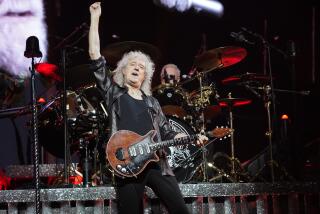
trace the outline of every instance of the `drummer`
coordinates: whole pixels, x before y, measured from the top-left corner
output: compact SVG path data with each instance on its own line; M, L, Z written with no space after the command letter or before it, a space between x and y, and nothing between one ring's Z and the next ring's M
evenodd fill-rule
M162 67L160 75L161 83L162 84L178 84L176 83L180 82L180 75L181 73L179 68L174 64L167 64Z

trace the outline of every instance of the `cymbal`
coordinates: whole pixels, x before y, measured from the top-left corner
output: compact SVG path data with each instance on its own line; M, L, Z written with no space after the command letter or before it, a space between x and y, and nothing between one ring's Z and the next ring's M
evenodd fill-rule
M245 74L234 76L229 77L222 80L222 83L226 85L229 84L235 84L245 82L260 82L264 83L269 81L270 79L270 77L266 75L262 74L252 73L245 73Z
M74 90L90 85L93 85L95 82L95 78L93 73L90 69L90 64L82 64L78 65L69 69L67 69L66 74L66 85L68 88L72 88Z
M161 55L160 50L156 47L154 45L142 42L132 41L124 41L122 42L114 43L109 45L102 49L101 53L107 60L109 64L115 66L125 53L132 51L140 51L150 56L150 57L154 62L155 63L159 61L161 57Z
M201 72L208 72L213 70L217 68L223 68L228 67L235 64L239 62L245 58L247 54L247 52L244 48L240 47L226 46L209 50L200 55L196 57L194 64L199 70Z
M219 100L219 105L222 107L236 107L250 104L252 101L248 99L240 98L224 98Z
M46 77L50 78L57 81L62 81L62 77L57 73L59 67L53 64L47 63L36 63L35 66L35 70L39 73Z

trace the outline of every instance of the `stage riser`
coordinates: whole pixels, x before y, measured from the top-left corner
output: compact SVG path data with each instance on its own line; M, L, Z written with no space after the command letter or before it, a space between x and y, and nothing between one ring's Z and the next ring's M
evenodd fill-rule
M319 213L320 211L316 204L304 203L308 201L312 197L316 198L320 196L304 195L309 198L309 199L303 200L299 200L298 194L291 194L286 196L282 194L282 198L280 201L279 196L272 195L274 196L267 195L255 196L255 200L248 200L248 197L254 197L252 196L229 197L219 198L217 203L216 198L205 198L200 196L196 198L186 198L187 205L190 213L197 214L229 214L238 213L245 214L249 213L266 214L271 212L274 213L288 213L292 214L307 213ZM94 213L94 214L103 213L117 214L117 204L116 200L98 200L94 201L69 201L54 203L54 205L50 202L42 202L42 210L44 214L69 213L75 213L79 214ZM35 213L34 207L34 203L7 203L8 209L4 210L5 209L0 210L0 213L20 214L24 213L28 214ZM144 214L153 213L161 213L165 214L168 213L163 205L156 199L146 199L144 202ZM302 194L300 198L303 198Z
M319 203L320 201L318 185L313 183L297 184L264 184L242 183L230 183L218 184L203 183L199 184L181 184L180 187L191 214L235 214L239 213L244 214L250 213L265 214L272 213L277 214L286 213L295 214L306 213L304 214L320 213ZM117 204L115 191L113 187L92 187L88 188L41 189L41 200L43 213L104 213L117 214ZM12 190L0 191L0 214L3 213L34 213L34 190L30 189L28 190ZM151 213L167 213L164 206L160 203L158 198L154 194L151 189L146 188L144 203L144 214Z

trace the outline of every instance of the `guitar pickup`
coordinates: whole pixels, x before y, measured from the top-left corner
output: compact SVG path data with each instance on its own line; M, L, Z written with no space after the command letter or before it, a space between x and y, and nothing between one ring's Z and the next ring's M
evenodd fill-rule
M138 145L139 149L139 152L142 156L144 152L143 153L143 149L141 145Z
M129 147L129 153L131 157L136 156L137 155L136 150L134 146L130 146L132 147Z
M150 150L150 148L148 144L145 144L147 154L148 153L152 152Z

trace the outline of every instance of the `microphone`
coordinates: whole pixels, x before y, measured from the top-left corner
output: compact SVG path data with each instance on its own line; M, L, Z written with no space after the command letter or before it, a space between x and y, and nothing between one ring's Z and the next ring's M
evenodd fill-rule
M184 12L188 10L192 7L199 11L203 10L220 17L223 15L224 9L223 5L219 2L215 0L153 0L154 3L159 6L163 6L170 9L175 9L179 11L180 12Z
M39 41L37 37L35 36L31 36L27 38L26 43L26 50L25 48L24 56L27 58L32 58L36 57L37 58L41 58L42 56L42 54L39 48Z
M231 37L235 38L236 41L242 42L252 45L256 44L255 43L250 41L246 39L242 32L243 31L241 31L237 33L235 32L231 32L230 35Z

